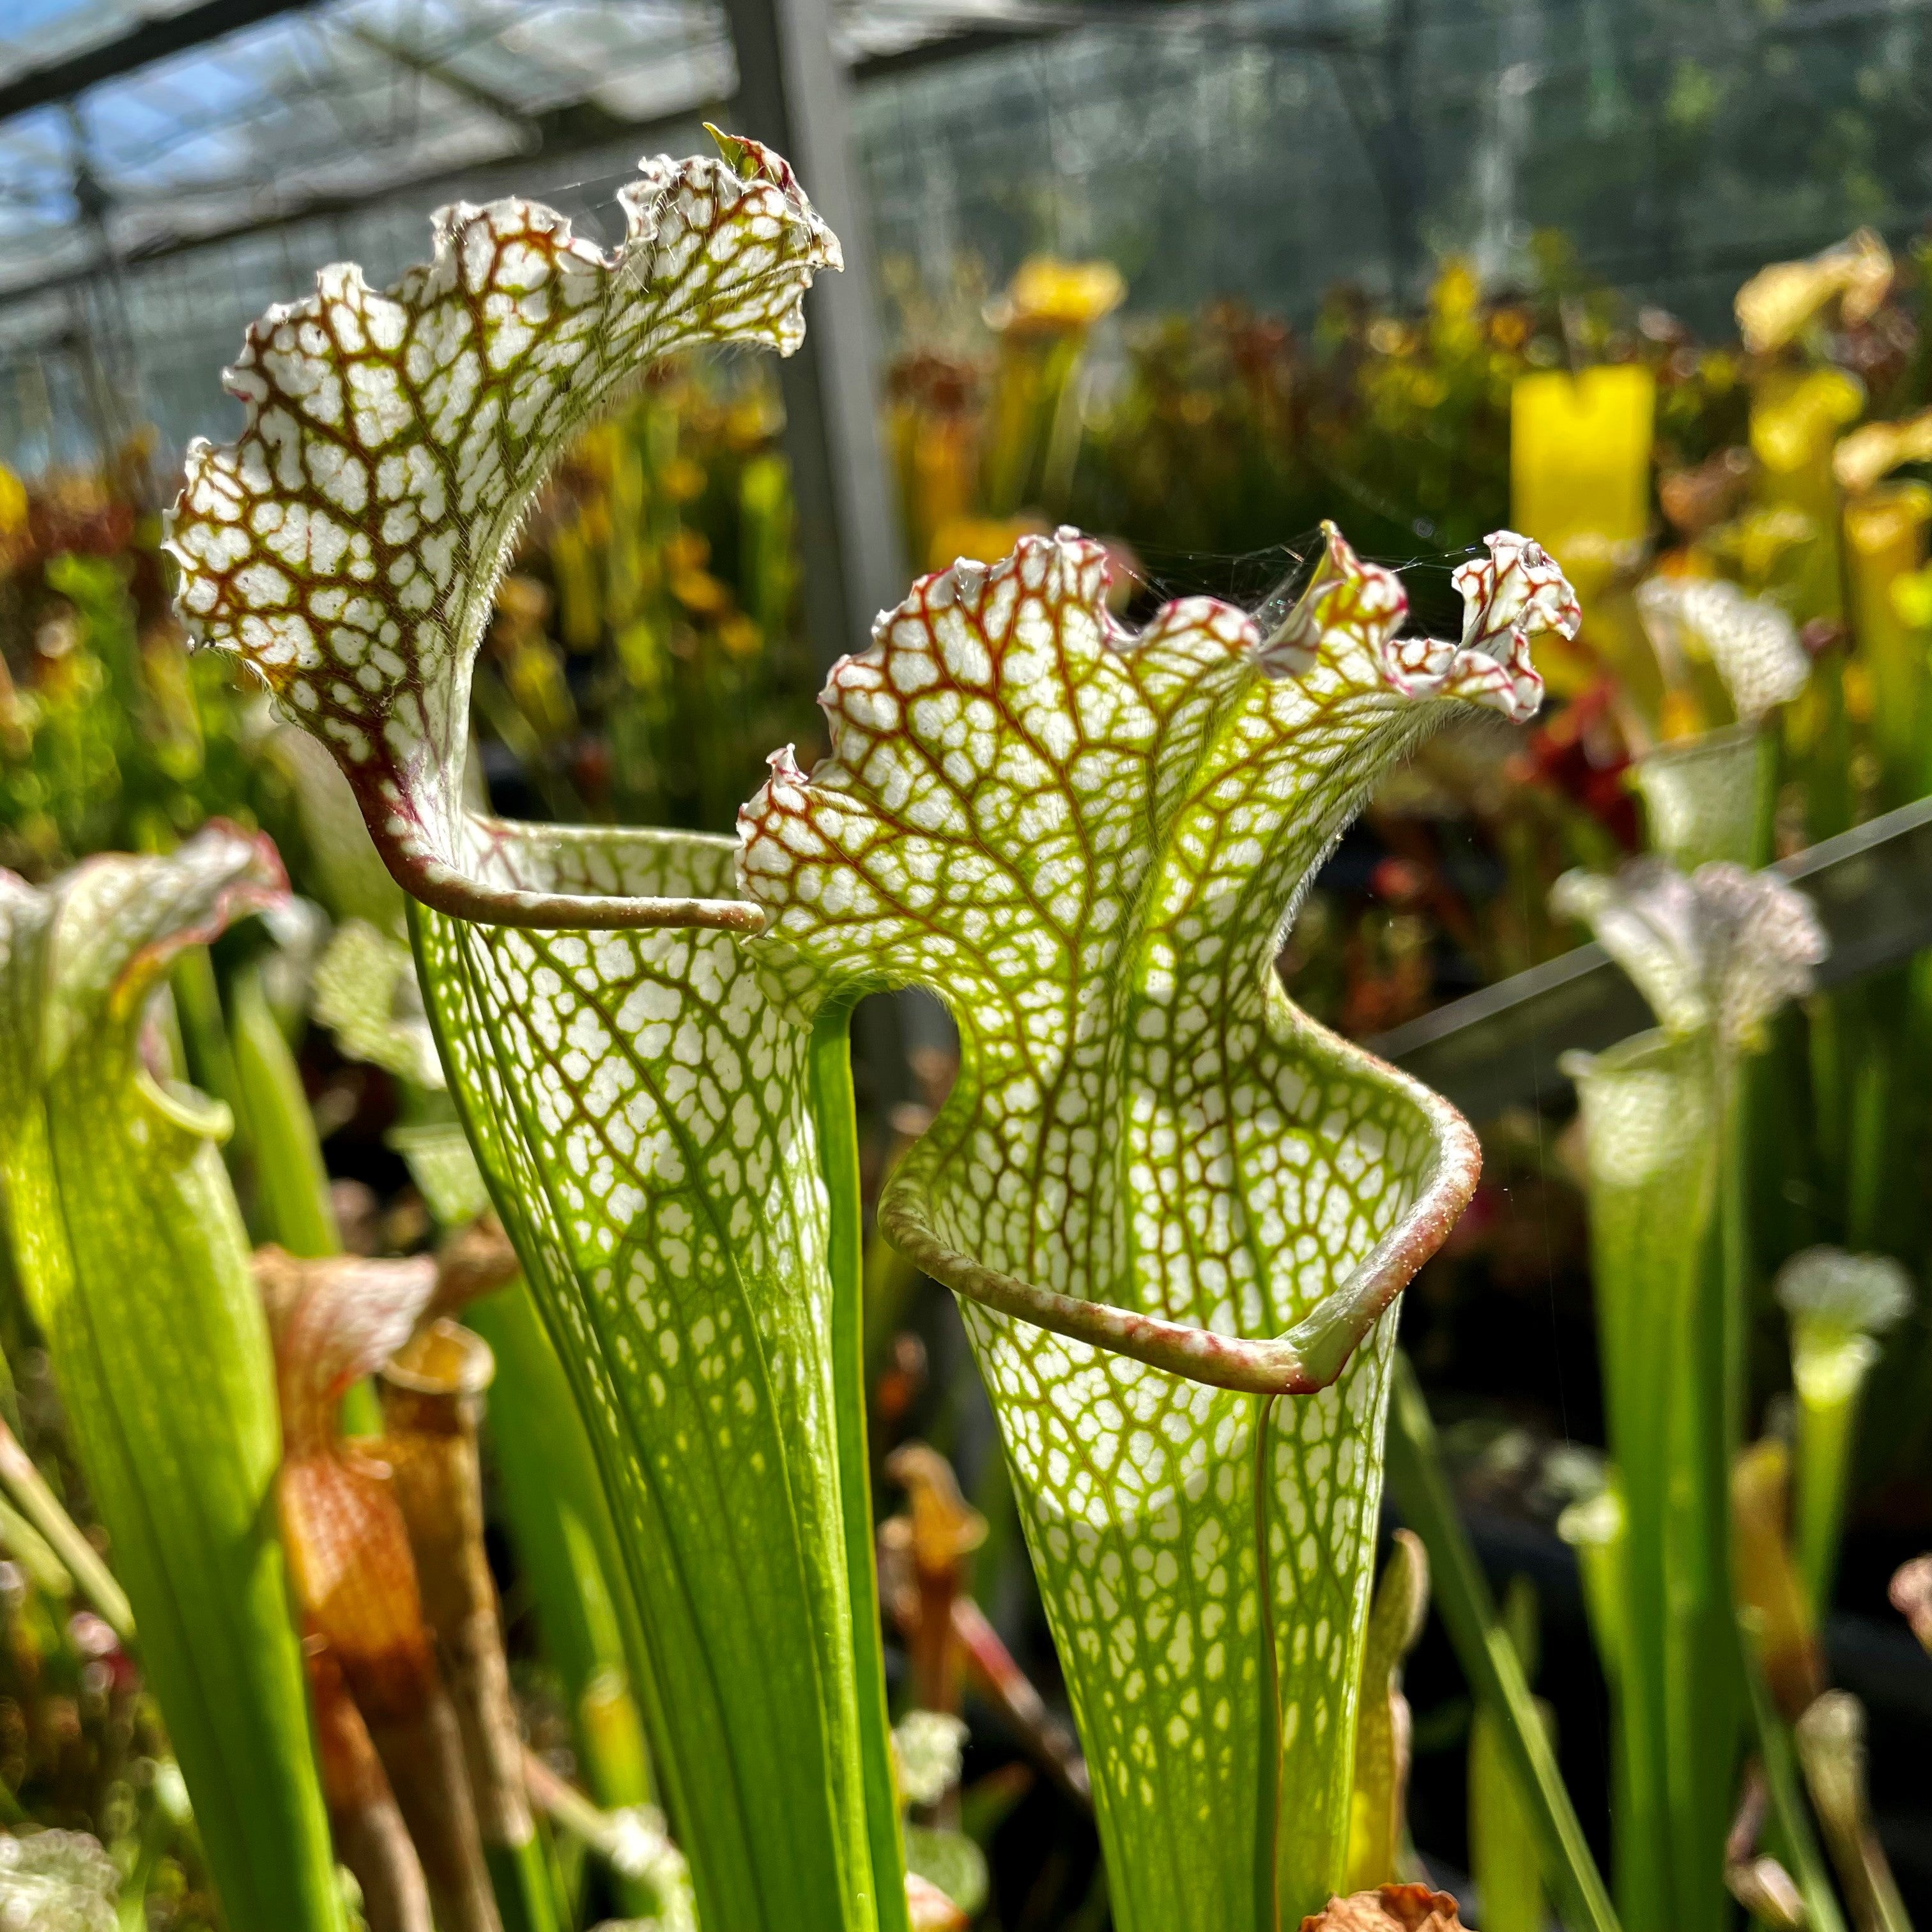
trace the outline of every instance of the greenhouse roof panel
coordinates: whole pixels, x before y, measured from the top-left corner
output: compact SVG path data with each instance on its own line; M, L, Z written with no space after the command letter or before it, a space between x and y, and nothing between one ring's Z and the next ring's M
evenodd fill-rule
M735 90L735 68L722 8L716 0L331 0L278 9L274 0L236 0L253 22L87 86L70 104L44 104L0 123L0 297L160 248L353 204L395 187L455 188L464 171L539 150L656 136L656 124L715 107ZM53 64L96 56L120 38L186 14L207 1L16 0L0 34L0 91ZM973 26L1040 25L1068 13L1028 0L847 0L838 27L848 58L890 56Z
M138 4L138 0L14 0L0 34L0 70L8 71L48 62L107 42L144 22L184 12L194 0L158 0L158 4Z

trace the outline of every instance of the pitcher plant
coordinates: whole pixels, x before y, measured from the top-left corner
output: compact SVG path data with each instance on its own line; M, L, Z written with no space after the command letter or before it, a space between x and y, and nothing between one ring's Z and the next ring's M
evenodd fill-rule
M964 1042L958 1083L886 1192L880 1226L915 1263L959 1293L994 1403L1085 1746L1122 1932L1266 1931L1320 1909L1348 1876L1359 1678L1370 1599L1394 1300L1467 1203L1478 1174L1474 1136L1448 1103L1299 1014L1274 974L1274 954L1308 879L1385 768L1461 706L1526 718L1540 700L1530 638L1576 629L1570 586L1538 547L1505 532L1456 573L1466 621L1454 642L1406 634L1402 587L1330 532L1305 590L1254 616L1206 598L1172 604L1133 634L1107 614L1105 551L1070 530L922 579L826 688L832 756L808 776L783 750L730 841L658 830L514 824L466 811L463 788L469 671L516 523L568 437L656 357L704 340L796 346L804 289L839 253L785 164L754 142L719 136L724 159L652 163L622 195L627 236L607 256L526 202L446 212L434 261L379 295L346 268L255 326L230 381L249 409L236 446L196 445L172 533L184 611L206 640L242 655L348 774L376 848L406 892L425 1000L454 1098L592 1438L651 1650L653 1746L705 1922L735 1931L904 1932L909 1910L886 1716L865 1439L858 1174L847 1018L866 992L917 982L950 1004Z

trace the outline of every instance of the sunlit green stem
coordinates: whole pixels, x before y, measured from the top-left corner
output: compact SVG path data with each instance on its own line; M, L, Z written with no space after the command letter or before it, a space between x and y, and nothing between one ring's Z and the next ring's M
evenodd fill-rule
M1739 1637L1750 1721L1768 1795L1774 1850L1798 1884L1809 1918L1808 1932L1846 1932L1804 1801L1790 1733L1779 1716L1755 1658L1755 1636L1741 1618Z
M813 1030L810 1075L812 1099L820 1131L820 1159L831 1206L828 1261L833 1294L832 1356L839 1473L856 1682L860 1742L867 1834L874 1876L880 1932L910 1932L903 1878L904 1856L891 1756L867 1444L863 1229L857 1132L852 1081L849 1007L834 1004L820 1012Z
M340 1252L341 1241L330 1197L328 1180L298 1066L267 999L258 969L250 966L237 973L230 986L231 1034L238 1091L249 1128L256 1198L265 1236L298 1258L318 1258Z
M134 1612L127 1596L90 1541L64 1510L31 1457L4 1422L0 1422L0 1481L101 1617L124 1644L133 1641L136 1634Z
M558 1932L560 1918L548 1852L541 1837L533 1834L514 1844L485 1843L484 1858L505 1932Z
M1526 1682L1515 1646L1496 1616L1492 1598L1456 1507L1442 1464L1427 1404L1405 1355L1394 1357L1387 1450L1387 1477L1392 1501L1429 1550L1435 1601L1477 1699L1498 1720L1497 1740L1519 1784L1544 1871L1574 1932L1617 1932L1618 1922L1561 1778L1545 1725Z
M319 1138L298 1064L266 997L258 969L251 965L238 972L230 988L232 1058L240 1118L246 1122L256 1206L265 1237L299 1258L319 1258L341 1252L341 1240ZM346 1435L371 1437L381 1431L381 1408L372 1384L363 1379L347 1390L342 1403L342 1425Z
M187 1060L186 1078L230 1110L233 1126L223 1150L232 1168L244 1160L249 1150L248 1123L212 955L206 946L186 948L173 963L169 976L176 1013Z
M1878 1352L1875 1342L1862 1334L1808 1342L1802 1333L1794 1339L1793 1379L1799 1407L1796 1480L1796 1540L1799 1570L1814 1619L1821 1619L1829 1604L1837 1568L1863 1382Z
M1534 1826L1503 1735L1504 1723L1490 1707L1479 1704L1472 1719L1468 1754L1471 1870L1480 1901L1484 1932L1544 1932L1546 1908ZM1533 1667L1536 1638L1537 1603L1533 1586L1523 1576L1512 1578L1504 1606L1503 1625L1528 1679ZM1554 1745L1554 1712L1539 1698L1534 1706L1546 1736Z

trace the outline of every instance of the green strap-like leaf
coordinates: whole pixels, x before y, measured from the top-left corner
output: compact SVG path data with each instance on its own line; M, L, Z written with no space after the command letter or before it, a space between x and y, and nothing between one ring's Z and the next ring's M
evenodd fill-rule
M1550 1880L1566 1924L1582 1932L1618 1932L1618 1923L1562 1781L1550 1742L1526 1682L1516 1646L1500 1621L1444 1469L1426 1402L1407 1358L1398 1351L1393 1364L1387 1452L1390 1488L1395 1507L1421 1537L1430 1552L1434 1600L1466 1678L1482 1705L1497 1722L1493 1739L1502 1746L1526 1804L1526 1820L1534 1832L1544 1874Z
M179 608L202 638L242 656L348 773L375 844L399 883L422 902L458 916L535 926L745 923L753 914L738 902L566 904L483 881L481 856L496 834L465 817L460 789L471 668L514 532L535 491L572 434L653 359L698 341L760 341L788 354L802 338L802 297L818 268L840 266L837 241L810 208L786 164L752 142L725 142L734 160L651 161L620 194L626 238L608 256L578 238L554 210L517 200L444 209L436 218L435 258L379 294L352 263L324 269L306 301L272 309L250 330L227 382L248 406L244 433L232 447L193 443L167 545L183 571Z
M282 893L280 868L266 841L213 826L167 858L95 858L42 892L0 874L0 1155L10 1233L32 1310L46 1333L76 1441L137 1619L144 1670L166 1715L228 1922L237 1931L338 1932L344 1921L310 1744L301 1658L291 1622L270 1490L280 1450L272 1357L242 1226L214 1138L225 1130L225 1112L179 1089L164 1094L143 1070L136 1047L145 1000L171 956Z
M1392 574L1360 565L1336 536L1304 599L1268 637L1237 610L1199 598L1170 606L1134 638L1106 615L1102 549L1065 531L992 568L962 561L880 620L872 650L836 667L824 698L834 753L808 780L785 753L742 820L741 878L773 922L758 942L776 992L800 1006L879 983L923 983L944 998L961 1027L962 1071L949 1102L888 1187L880 1222L912 1258L958 1291L1003 1425L1028 1534L1087 1748L1122 1932L1270 1927L1319 1907L1342 1875L1360 1641L1370 1582L1389 1328L1378 1318L1466 1202L1478 1168L1474 1137L1446 1103L1312 1024L1288 1004L1270 969L1278 933L1298 890L1385 766L1456 696L1523 716L1539 696L1526 633L1576 622L1567 584L1536 547L1506 536L1460 575L1469 612L1460 645L1396 637L1406 602ZM1258 1525L1270 1587L1256 1591Z

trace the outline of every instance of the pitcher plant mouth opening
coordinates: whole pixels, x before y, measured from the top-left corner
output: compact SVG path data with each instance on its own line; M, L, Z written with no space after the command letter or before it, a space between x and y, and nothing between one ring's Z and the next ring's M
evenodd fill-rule
M909 1259L950 1289L992 1310L1205 1385L1262 1396L1309 1395L1333 1384L1386 1309L1442 1244L1472 1198L1480 1173L1480 1148L1473 1130L1450 1104L1378 1061L1391 1083L1405 1086L1427 1120L1432 1144L1430 1172L1414 1202L1347 1279L1279 1336L1250 1340L1056 1292L983 1266L950 1246L934 1232L915 1155L908 1156L882 1196L878 1211L880 1232Z

